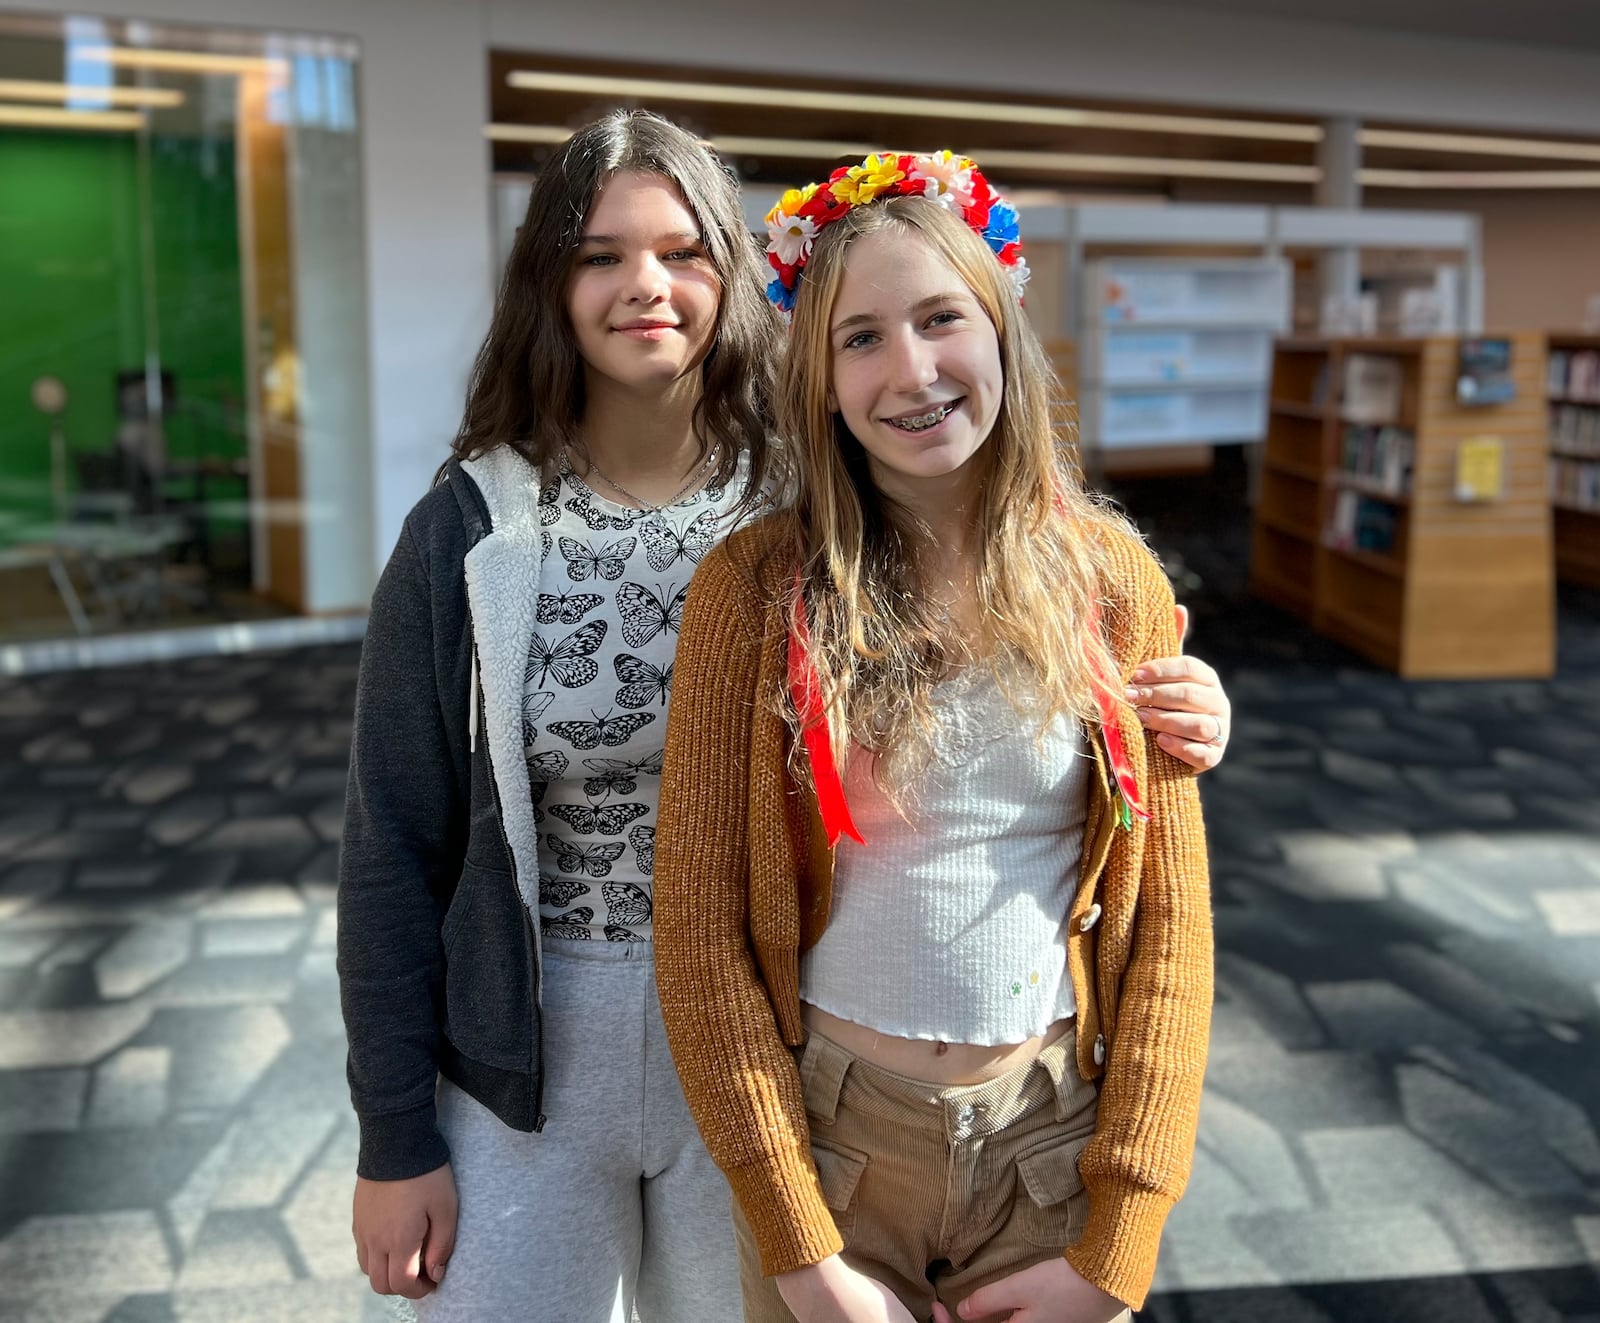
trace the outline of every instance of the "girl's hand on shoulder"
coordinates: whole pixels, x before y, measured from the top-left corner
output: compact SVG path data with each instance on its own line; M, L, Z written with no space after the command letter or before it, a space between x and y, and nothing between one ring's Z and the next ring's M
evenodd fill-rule
M816 1264L775 1277L779 1293L798 1323L917 1323L892 1292L878 1282L846 1265L840 1255L834 1255Z
M1127 693L1145 727L1157 733L1157 744L1172 756L1201 772L1217 767L1224 755L1230 732L1231 704L1214 669L1199 658L1186 655L1148 660L1134 670ZM1188 608L1176 606L1175 615L1179 640L1187 632Z
M1006 1323L1112 1323L1128 1306L1084 1279L1065 1258L1058 1257L1014 1273L978 1290L959 1303L955 1316L937 1301L934 1306L934 1323L966 1323L983 1319Z

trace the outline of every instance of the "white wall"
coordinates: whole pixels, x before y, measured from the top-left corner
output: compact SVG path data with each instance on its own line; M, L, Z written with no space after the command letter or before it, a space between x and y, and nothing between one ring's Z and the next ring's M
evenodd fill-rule
M303 559L305 608L312 614L364 609L371 591L374 492L369 351L362 300L365 294L363 238L364 205L358 140L354 134L320 127L295 126L290 153L296 336L301 361L316 368L301 375L299 468L305 513Z

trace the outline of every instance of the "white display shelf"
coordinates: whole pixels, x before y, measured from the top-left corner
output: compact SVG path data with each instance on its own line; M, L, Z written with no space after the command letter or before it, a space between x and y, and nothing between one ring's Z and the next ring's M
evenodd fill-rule
M1107 449L1252 442L1265 437L1273 341L1288 328L1291 304L1289 264L1277 258L1239 259L1116 258L1088 263L1080 325L1080 425L1086 445Z
M1272 259L1205 259L1123 258L1091 262L1087 269L1087 312L1089 321L1106 327L1123 325L1259 327L1275 330L1288 326L1291 293L1287 263Z
M1267 407L1266 385L1232 385L1212 388L1181 386L1168 389L1084 387L1080 396L1080 425L1086 434L1093 434L1096 444L1107 449L1162 445L1239 443L1259 439L1265 432Z
M1234 383L1257 383L1270 373L1275 328L1270 326L1165 328L1121 325L1107 328L1085 344L1081 379L1111 386Z

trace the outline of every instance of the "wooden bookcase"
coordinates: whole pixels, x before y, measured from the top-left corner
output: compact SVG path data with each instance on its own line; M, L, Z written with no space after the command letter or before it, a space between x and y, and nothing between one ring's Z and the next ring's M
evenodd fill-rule
M1554 598L1543 336L1531 333L1511 335L1516 399L1506 404L1464 408L1457 403L1458 340L1453 336L1424 339L1286 339L1276 347L1252 538L1251 591L1309 621L1314 628L1408 678L1527 678L1548 676L1554 669ZM1347 364L1354 354L1394 360L1401 380L1397 407L1387 421L1411 436L1410 480L1399 488L1349 474L1341 464L1348 419L1343 389ZM1471 504L1455 499L1456 458L1460 442L1479 436L1499 437L1504 446L1504 490L1498 501ZM1387 550L1336 545L1331 532L1341 493L1349 490L1372 500L1393 528Z
M1560 579L1600 588L1600 498L1592 501L1564 490L1558 478L1579 469L1586 474L1600 470L1600 388L1595 393L1569 394L1565 373L1559 382L1553 363L1549 381L1551 494L1556 571ZM1552 333L1548 338L1548 348L1552 356L1564 353L1600 352L1600 334ZM1592 440L1581 441L1563 435L1559 414L1579 411L1593 430L1583 429Z

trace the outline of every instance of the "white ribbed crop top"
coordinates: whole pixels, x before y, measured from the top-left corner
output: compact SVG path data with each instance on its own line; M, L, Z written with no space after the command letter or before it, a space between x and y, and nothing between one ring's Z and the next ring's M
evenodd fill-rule
M854 818L868 845L843 840L836 851L831 919L822 939L801 958L801 999L825 1011L896 1037L993 1046L1021 1042L1076 1011L1066 967L1065 920L1075 891L1094 762L1078 722L1056 717L1040 741L1038 720L1018 713L988 670L973 668L943 683L935 690L936 756L903 816L874 783L871 757L856 750L845 770L845 786Z

